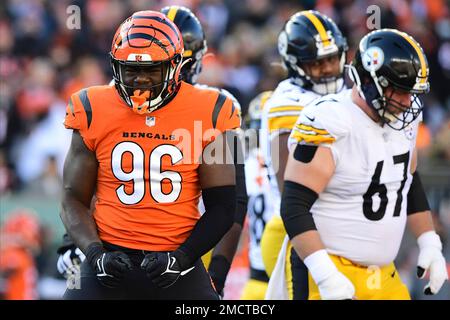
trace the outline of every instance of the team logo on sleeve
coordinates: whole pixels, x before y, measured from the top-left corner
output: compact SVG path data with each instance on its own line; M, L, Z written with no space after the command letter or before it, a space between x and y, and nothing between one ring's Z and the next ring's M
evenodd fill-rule
M371 71L376 71L380 69L383 64L384 60L384 52L378 47L369 47L362 55L362 63L365 69L370 72Z

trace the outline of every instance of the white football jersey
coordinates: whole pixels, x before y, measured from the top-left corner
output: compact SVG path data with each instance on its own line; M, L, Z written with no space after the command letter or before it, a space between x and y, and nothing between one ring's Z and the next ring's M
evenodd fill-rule
M269 171L272 198L274 202L273 207L275 210L275 214L279 215L281 197L278 186L276 176L276 172L279 168L274 168L271 157L271 141L278 135L284 133L290 133L294 126L302 109L313 101L322 96L312 91L306 90L294 83L292 78L281 81L265 105L261 123L260 145L264 159Z
M272 207L273 202L271 200L270 187L267 168L264 164L261 153L257 148L250 151L245 163L246 186L248 197L248 209L247 213L248 221L250 246L249 244L249 258L251 267L258 270L265 270L261 254L261 250L260 243L265 226L272 216L274 211Z
M327 186L310 209L322 240L329 253L344 257L359 264L384 266L392 262L397 254L405 228L407 195L412 179L410 168L420 117L402 131L397 131L386 125L382 127L374 121L351 100L351 89L343 94L325 96L303 110L290 137L291 148L297 144L314 144L330 148L335 162L335 172Z

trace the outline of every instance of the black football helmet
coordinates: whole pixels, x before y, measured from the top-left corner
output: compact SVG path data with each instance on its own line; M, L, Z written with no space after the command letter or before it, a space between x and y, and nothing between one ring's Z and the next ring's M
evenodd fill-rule
M195 84L202 67L202 59L207 50L207 45L204 31L199 20L189 8L173 5L162 8L161 12L167 16L171 20L172 20L181 32L184 44L184 51L183 58L185 61L181 70L181 79L191 84Z
M348 48L346 39L336 25L331 19L317 11L308 10L296 13L286 22L283 29L280 33L278 39L278 50L281 56L283 64L287 69L290 77L296 80L300 86L310 89L321 95L338 92L344 85L343 73L346 60L346 52ZM312 79L304 70L303 64L307 62L311 62L332 56L339 55L340 73L338 76L328 77L324 77L320 79Z
M395 129L400 130L406 127L418 117L424 106L418 96L429 91L430 85L428 81L429 69L426 57L420 45L409 35L394 29L382 29L371 32L361 39L353 61L349 68L349 76L355 84L361 97L366 101L368 105L375 109L379 115L383 124L387 124ZM392 98L392 94L388 96L385 92L389 86L395 91L408 92L412 95L410 106L406 106ZM394 114L388 109L403 111Z

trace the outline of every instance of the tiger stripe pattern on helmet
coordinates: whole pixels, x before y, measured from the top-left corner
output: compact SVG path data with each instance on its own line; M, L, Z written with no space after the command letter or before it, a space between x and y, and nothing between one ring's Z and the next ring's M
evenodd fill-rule
M151 61L165 60L172 57L176 54L181 53L183 47L180 33L174 24L166 17L162 13L154 12L141 11L134 14L123 23L116 33L111 50L112 55L119 60L127 60L130 54L143 55L148 54L148 48L155 44L159 50L152 49Z

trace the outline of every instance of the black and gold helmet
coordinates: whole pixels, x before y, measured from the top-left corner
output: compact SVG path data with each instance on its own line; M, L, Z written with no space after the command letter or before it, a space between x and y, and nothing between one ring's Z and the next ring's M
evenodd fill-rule
M300 86L314 91L321 95L338 92L344 85L343 75L348 47L346 39L336 25L331 19L317 11L308 10L296 13L286 22L282 31L280 32L278 40L278 50L284 65L288 69L289 76L297 80ZM312 62L335 55L339 55L339 76L325 77L318 79L314 79L304 71L304 63Z
M395 129L401 130L407 126L419 116L423 106L418 96L429 91L430 85L428 81L429 69L427 59L420 45L409 35L394 29L382 29L371 32L362 38L354 59L349 69L349 76L354 82L362 98L373 108L377 111L383 122ZM411 93L411 104L406 106L393 99L392 95L388 96L385 92L388 87L403 92ZM400 111L395 113L389 112L388 109Z
M174 5L165 7L160 11L164 14L171 20L172 20L181 32L184 44L184 49L183 60L191 59L183 65L181 72L181 79L191 84L195 84L197 76L201 72L202 64L202 59L207 50L205 34L200 22L189 8Z

